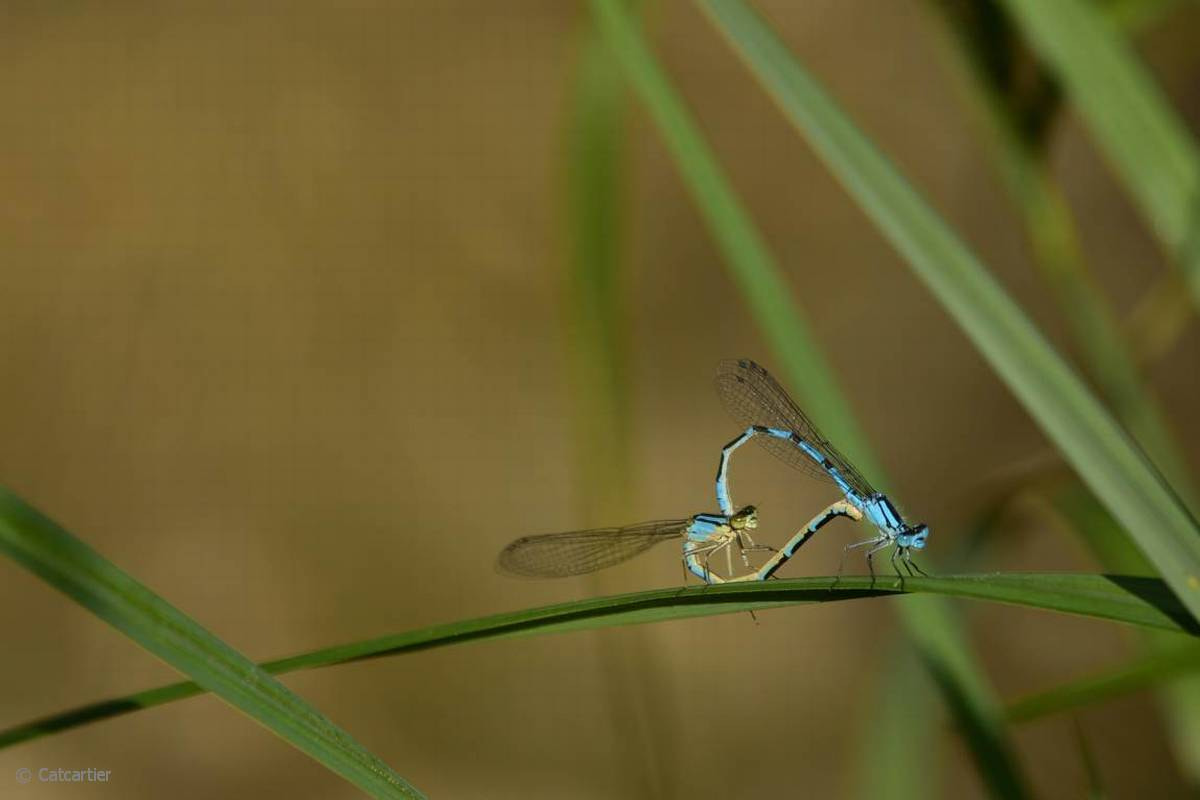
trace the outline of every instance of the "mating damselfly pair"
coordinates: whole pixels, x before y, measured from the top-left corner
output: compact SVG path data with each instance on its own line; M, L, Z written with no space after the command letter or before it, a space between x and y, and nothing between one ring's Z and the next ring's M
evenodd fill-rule
M527 577L564 577L589 573L618 564L664 541L682 539L683 560L687 570L707 583L767 580L825 525L839 516L868 521L877 529L874 537L845 546L845 551L866 547L868 566L874 577L873 556L892 546L891 563L898 575L900 563L912 574L922 571L912 562L911 551L924 548L929 533L926 524L908 526L889 499L874 489L852 464L825 438L763 366L745 359L722 362L716 380L717 393L728 411L746 430L722 449L716 480L716 495L720 513L703 513L687 518L642 523L629 526L527 536L514 541L502 550L497 563L503 571ZM735 510L729 491L729 462L733 452L752 438L787 464L811 476L833 482L843 495L802 527L779 550L754 542L749 532L757 527L757 511L753 505ZM716 574L709 562L723 552L726 564L726 575ZM750 554L761 552L772 553L760 567L751 569ZM733 548L748 571L734 575Z

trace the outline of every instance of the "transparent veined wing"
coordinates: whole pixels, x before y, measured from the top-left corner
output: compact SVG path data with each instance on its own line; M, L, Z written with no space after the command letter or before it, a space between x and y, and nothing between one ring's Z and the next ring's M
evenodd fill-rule
M621 563L645 551L661 542L680 538L690 523L690 519L646 522L619 528L607 528L527 536L513 541L501 551L497 563L498 569L511 574L528 577L565 577L589 573Z
M858 492L865 497L875 493L870 484L846 458L822 434L765 368L748 359L721 361L715 381L717 392L723 404L732 417L744 426L759 425L793 432L813 445L836 467L843 478ZM754 438L757 442L782 461L816 478L831 480L831 476L805 452L788 440L759 435Z

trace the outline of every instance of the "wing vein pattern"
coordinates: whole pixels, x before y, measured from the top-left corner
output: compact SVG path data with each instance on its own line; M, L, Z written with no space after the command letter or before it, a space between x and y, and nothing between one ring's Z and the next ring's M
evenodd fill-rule
M641 523L629 526L527 536L515 540L501 551L497 565L503 572L526 577L564 577L585 574L609 567L625 561L664 541L680 538L690 523L691 519L676 519Z
M843 454L836 449L765 369L750 359L721 361L715 383L717 392L728 413L746 428L754 425L786 430L796 434L821 452L837 469L843 478L864 498L875 494L875 490ZM789 465L815 478L832 481L832 477L803 450L789 440L760 435L754 439L773 455Z

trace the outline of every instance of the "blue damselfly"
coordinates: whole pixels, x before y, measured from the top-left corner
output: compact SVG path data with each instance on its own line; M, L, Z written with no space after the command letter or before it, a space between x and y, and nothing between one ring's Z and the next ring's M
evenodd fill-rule
M898 557L910 574L925 573L911 560L911 551L925 548L929 528L923 524L909 526L886 495L876 491L847 458L835 448L764 368L749 359L722 361L716 380L717 392L727 410L746 430L723 448L717 475L716 488L720 511L727 514L732 507L728 484L728 467L731 453L753 438L779 459L811 476L832 481L845 497L836 501L798 532L763 568L771 570L759 577L766 578L811 538L820 527L839 515L858 520L864 517L878 530L874 537L847 546L842 554L858 547L867 547L868 567L874 577L873 555L894 544L891 559L893 567L900 575L896 562Z

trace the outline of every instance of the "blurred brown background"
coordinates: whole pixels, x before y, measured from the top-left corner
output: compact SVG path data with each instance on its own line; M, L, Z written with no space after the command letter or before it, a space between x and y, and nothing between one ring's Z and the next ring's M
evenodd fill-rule
M573 444L565 330L564 135L584 9L573 2L204 5L10 4L0 15L1 131L0 479L244 653L262 659L440 622L588 595L681 582L679 557L662 549L594 579L542 583L510 580L493 572L494 553L512 537L587 525ZM888 600L684 621L648 627L469 645L286 677L286 681L431 797L839 797L853 790L863 733L896 625ZM910 515L932 525L931 551L955 550L989 477L1046 449L1040 434L964 338L805 147L690 3L670 1L650 9L655 44L782 264ZM632 114L627 232L634 443L631 496L613 524L710 511L717 450L736 432L710 390L717 360L743 354L771 363L647 119ZM935 18L923 2L759 2L792 47L973 245L1058 343L1066 342L1059 319L1031 268L1021 231L991 171ZM354 797L355 789L215 699L205 696L0 752L0 797ZM5 653L0 725L175 679L173 671L11 562L0 562L0 611ZM1002 697L1044 687L1122 659L1131 633L1109 625L1000 607L968 606L969 630ZM1159 254L1075 122L1064 119L1055 140L1054 165L1084 226L1086 255L1123 312L1164 269ZM1112 796L1181 796L1184 790L1147 694L1082 714ZM759 505L771 541L832 499L826 486L801 481L761 452L742 451L733 496ZM1077 542L1037 509L1018 510L982 569L1096 569ZM1198 119L1200 13L1188 10L1142 38L1143 52L1193 126ZM1068 718L1019 728L1019 749L1044 797L1082 796L1085 780ZM1152 376L1196 467L1199 335L1192 327ZM982 791L964 750L944 725L945 771L927 776L932 793L971 797ZM111 768L108 786L16 786L16 768ZM836 526L788 574L832 573L848 533Z

